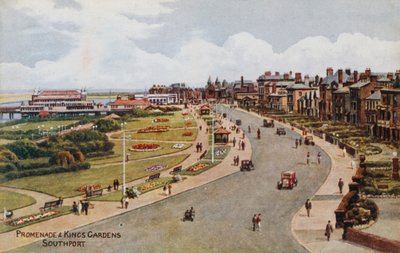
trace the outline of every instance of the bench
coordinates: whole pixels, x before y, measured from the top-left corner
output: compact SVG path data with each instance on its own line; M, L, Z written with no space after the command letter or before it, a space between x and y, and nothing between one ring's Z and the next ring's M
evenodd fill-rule
M205 156L207 152L208 151L205 151L200 155L199 160L200 160L205 157Z
M102 196L103 190L104 189L97 189L99 190L94 190L87 192L86 193L86 197L93 197Z
M53 201L45 202L44 206L39 208L40 211L45 211L47 209L57 208L61 206L62 206L63 200L61 199Z
M379 189L389 189L389 186L386 184L378 184L377 187Z
M160 173L158 173L156 174L150 175L148 179L145 181L149 181L160 178Z
M174 170L169 173L173 175L174 175L182 171L182 166L177 166L179 167L176 167L173 169Z

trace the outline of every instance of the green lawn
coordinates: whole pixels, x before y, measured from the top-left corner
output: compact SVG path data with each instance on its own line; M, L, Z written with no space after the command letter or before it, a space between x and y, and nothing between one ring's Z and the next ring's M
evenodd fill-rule
M28 206L36 203L35 199L29 196L24 194L18 193L12 191L0 190L0 207L3 212L3 208L5 208L8 210L12 210Z
M41 222L58 217L68 214L72 212L72 207L70 206L62 206L62 207L54 209L53 210L61 212L59 213L49 217L44 218L34 222L30 222L23 225L16 226L5 224L7 223L1 222L0 225L0 233L3 233L18 229L27 226L37 223ZM19 218L23 218L38 215L39 213L36 214L23 217L17 217Z
M181 128L185 127L185 122L191 122L192 126L196 126L196 122L195 121L191 115L186 116L182 116L180 112L176 112L172 115L153 117L148 117L135 119L135 121L127 122L125 128L127 131L131 130L135 130L143 128L150 126L168 126L171 128ZM156 118L165 118L170 120L166 122L160 122L156 123L152 121Z
M102 167L94 167L90 169L81 171L46 175L22 178L2 183L3 185L43 192L58 197L70 197L84 194L81 192L77 191L78 188L89 184L92 185L101 184L104 189L113 182L112 181L117 177L121 183L122 179L122 165L109 165ZM145 170L148 168L155 165L163 165L167 166L164 170L172 167L180 163L188 157L188 154L184 154L167 157L151 159L138 162L128 162L126 165L126 183L136 179L144 177L154 173Z
M184 143L184 148L180 149L175 149L171 147L175 144L173 143L169 143L146 141L135 141L130 139L126 141L126 152L129 160L135 160L152 157L179 152L188 148L193 144ZM115 153L114 155L103 157L91 158L87 160L93 165L105 164L109 163L122 162L122 141L118 140L111 141L116 144L113 149ZM160 145L161 149L155 151L141 152L130 151L129 148L133 145L140 143L152 143Z
M7 126L0 129L3 131L15 131L19 130L23 131L39 129L39 125L40 127L41 132L43 129L47 131L49 131L52 126L54 131L56 130L58 125L59 126L64 125L64 126L79 122L79 120L52 120L50 121L36 122L22 123L11 126Z

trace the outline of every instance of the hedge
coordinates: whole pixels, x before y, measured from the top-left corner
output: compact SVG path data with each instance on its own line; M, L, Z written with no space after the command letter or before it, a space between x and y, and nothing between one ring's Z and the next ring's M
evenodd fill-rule
M112 150L108 151L100 151L88 153L86 154L86 158L100 157L112 155L114 154L114 151Z
M59 167L61 166L46 168L39 169L24 171L14 171L6 173L5 176L6 179L11 180L24 177L35 176L52 174L57 173L71 172L89 169L91 164L87 163L77 163L79 164L74 164L67 167Z

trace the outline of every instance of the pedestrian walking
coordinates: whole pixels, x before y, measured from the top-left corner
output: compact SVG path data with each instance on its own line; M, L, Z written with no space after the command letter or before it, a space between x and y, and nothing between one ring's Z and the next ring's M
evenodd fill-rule
M252 219L252 228L254 232L256 228L256 220L257 216L255 213Z
M319 151L317 157L318 164L320 164L321 158L321 154Z
M237 162L236 157L235 155L233 159L234 165L235 167L236 165L236 160Z
M242 145L242 149L244 152L245 148L245 142L243 140L241 144Z
M299 144L301 147L302 143L302 138L300 136L299 140Z
M116 190L116 179L114 179L113 184L113 189Z
M295 142L295 148L297 149L299 142L298 144L298 139L296 139Z
M78 204L78 214L79 216L82 211L82 201L79 201Z
M330 240L330 236L332 232L333 234L333 228L331 224L330 225L330 220L328 220L328 224L326 225L325 232L325 236L326 236L328 241Z
M75 215L79 215L78 208L78 204L77 206L76 201L73 201L73 206L72 204L73 209L73 213L74 211Z
M238 146L240 151L241 147L241 144L242 140L239 139Z
M120 184L117 178L116 180L116 186L117 190L119 190L119 186Z
M203 145L201 141L200 144L200 152L202 152Z
M196 145L196 152L199 152L200 148L199 141Z
M243 130L242 137L243 140L245 138L245 134Z
M166 197L168 195L168 191L167 184L165 184L163 188L164 194Z
M307 165L309 165L310 157L310 152L307 152L306 159Z
M346 147L343 147L343 156L345 159L346 155Z
M356 170L356 164L355 160L352 160L351 162L351 166L353 171Z
M236 165L239 166L239 161L240 163L239 156L240 155L237 155L236 160Z
M127 209L129 204L129 197L126 197L125 200L125 209Z
M260 218L261 214L259 213L256 218L256 228L259 229L257 230L261 232L261 216Z
M88 201L85 201L83 204L85 215L88 215L89 203Z
M171 195L172 193L172 188L171 184L168 184L168 194Z
M236 141L235 137L234 136L232 143L233 141L233 147L235 147Z
M199 126L200 132L202 129L202 125Z
M307 212L307 216L310 217L310 210L312 209L312 205L310 200L308 198L305 203L305 208Z
M121 208L123 209L124 208L125 200L126 197L124 196L122 197L120 203L121 201Z
M338 185L339 189L341 195L342 193L343 188L344 184L344 181L343 183L342 178L340 178L338 182Z

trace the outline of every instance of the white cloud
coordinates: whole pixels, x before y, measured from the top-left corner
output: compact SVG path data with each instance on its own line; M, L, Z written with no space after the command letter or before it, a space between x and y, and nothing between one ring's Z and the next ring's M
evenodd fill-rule
M39 20L41 25L49 28L58 23L74 24L77 28L67 32L73 41L74 47L66 54L55 60L39 60L31 68L17 62L0 63L0 89L21 88L31 88L39 86L43 88L78 88L82 87L105 88L142 88L155 83L166 84L183 81L189 84L204 84L209 75L217 76L221 79L238 80L242 74L247 79L254 80L267 69L283 72L291 70L311 74L324 74L326 67L343 68L349 67L360 70L370 67L374 71L393 71L399 67L400 53L400 41L385 41L369 37L359 33L351 34L341 34L334 43L322 36L309 37L297 42L282 53L275 53L271 45L266 41L255 38L252 34L244 32L231 35L220 47L203 39L203 34L194 34L193 39L185 43L174 57L168 57L159 53L149 53L138 47L134 41L152 37L164 24L149 24L133 18L138 15L152 17L174 11L163 4L170 0L144 1L116 1L100 5L95 1L77 1L82 8L54 8L54 1L44 0L34 5L29 1L20 0L12 7Z

